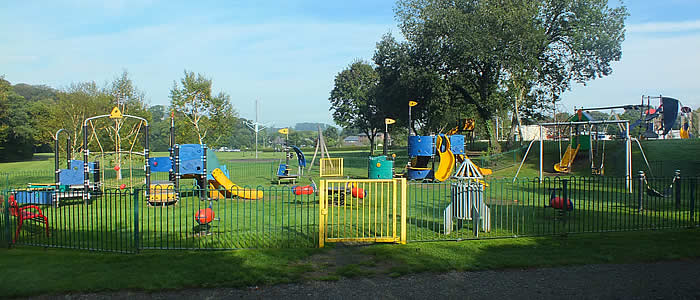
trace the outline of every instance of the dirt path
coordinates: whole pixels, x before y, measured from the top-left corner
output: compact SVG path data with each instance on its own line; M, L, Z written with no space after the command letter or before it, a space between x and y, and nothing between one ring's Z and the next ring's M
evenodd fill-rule
M691 260L640 264L594 265L518 270L467 272L453 272L442 274L425 273L395 278L382 277L351 279L343 279L336 281L313 281L305 283L258 287L251 287L247 289L218 288L212 289L190 289L152 293L127 291L110 293L80 294L36 297L39 299L61 298L66 299L166 299L179 298L216 299L223 298L268 299L433 299L573 299L700 299L700 260Z

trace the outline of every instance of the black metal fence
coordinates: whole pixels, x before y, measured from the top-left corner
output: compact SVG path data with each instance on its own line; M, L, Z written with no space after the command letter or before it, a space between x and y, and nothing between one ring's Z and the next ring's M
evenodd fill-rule
M51 197L62 199L57 205L52 205L42 196L12 193L9 189L2 193L0 221L0 243L135 253L141 249L222 249L296 247L313 247L318 245L319 209L317 194L295 193L290 186L243 187L233 192L229 191L183 187L174 199L172 190L149 190L148 199L144 189L108 189L100 194L91 194L88 200L81 191L52 193ZM696 202L700 194L700 178L678 176L666 178L558 177L545 178L541 183L538 179L495 179L484 182L410 183L408 189L408 241L453 240L570 234L592 232L651 230L696 227L700 224ZM12 198L18 206L12 206Z
M470 194L479 189L483 190L483 207L473 200L467 208L476 207L481 218L487 218L487 224L473 218L470 211L465 211L460 218L448 209L462 201L455 193L454 183L428 184L410 184L408 216L409 230L408 241L458 240L465 239L534 236L599 232L666 229L694 227L699 225L696 201L700 195L698 188L700 178L671 177L667 178L646 178L637 176L631 179L604 177L546 177L541 183L539 179L521 179L514 182L510 179L488 180L484 186L469 187Z

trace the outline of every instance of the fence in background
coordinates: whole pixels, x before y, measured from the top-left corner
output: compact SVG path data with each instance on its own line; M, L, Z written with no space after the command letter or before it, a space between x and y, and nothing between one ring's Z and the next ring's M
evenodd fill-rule
M392 218L406 217L407 241L454 240L571 234L593 232L670 229L696 227L700 224L696 200L700 197L698 177L684 177L646 178L637 176L631 180L633 193L629 193L626 186L630 181L623 178L603 177L566 177L546 178L541 183L538 179L502 180L487 180L484 184L459 186L459 182L439 183L408 183L405 194L407 206L405 213L393 207L394 194L377 199L382 184L372 187L355 179L358 188L373 190L361 204L341 182L323 187L325 198L319 198L316 193L284 186L270 187L248 187L263 194L256 200L226 198L213 201L201 199L211 191L182 186L178 202L165 205L149 205L143 189L130 190L108 189L84 203L80 194L72 195L74 200L62 201L60 206L35 204L47 218L49 235L45 235L45 224L26 220L18 232L20 214L9 208L9 191L3 191L0 219L0 240L10 244L18 231L15 244L106 251L135 252L141 249L225 249L291 247L312 247L318 245L322 212L326 209L329 223L323 236L342 238L373 237L379 223L390 227L394 239ZM367 213L372 203L389 205L385 211ZM37 202L42 198L17 198L21 206ZM391 218L370 224L368 217L383 216L387 212ZM210 222L197 222L203 210ZM363 226L362 235L346 235ZM324 235L342 229L344 235ZM345 189L343 199L335 190ZM72 198L68 193L62 199Z

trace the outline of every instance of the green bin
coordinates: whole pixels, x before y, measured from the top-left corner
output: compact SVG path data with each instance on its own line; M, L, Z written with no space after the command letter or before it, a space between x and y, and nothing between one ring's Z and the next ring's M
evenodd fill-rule
M385 156L377 156L375 157L370 157L369 160L369 176L368 174L369 179L393 179L393 161L389 159Z

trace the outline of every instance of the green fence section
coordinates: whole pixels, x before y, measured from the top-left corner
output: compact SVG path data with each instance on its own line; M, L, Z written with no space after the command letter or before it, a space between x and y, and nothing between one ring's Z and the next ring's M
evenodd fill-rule
M626 180L622 178L598 177L556 177L543 180L492 180L483 189L483 202L488 209L489 229L479 228L478 237L475 231L475 222L470 218L445 222L446 207L454 202L454 195L449 184L411 184L409 191L409 241L450 240L549 235L615 231L648 230L695 227L698 223L696 200L700 195L697 190L699 178L666 178ZM552 198L570 199L571 210L553 208L550 202ZM632 193L629 192L628 184L632 184Z
M177 202L166 203L149 201L144 189L107 189L85 201L80 193L60 195L63 199L58 206L20 201L18 209L47 217L47 224L36 218L24 220L20 227L20 218L31 216L10 208L10 191L3 191L0 221L0 240L5 244L28 245L105 251L136 252L142 249L230 249L286 247L313 247L318 245L319 209L317 194L296 195L290 186L242 186L254 194L263 193L255 200L232 197L224 191L195 189L183 184ZM700 195L698 188L700 177L647 178L636 176L630 179L615 177L554 177L545 179L487 180L484 185L473 183L469 185L455 181L444 183L410 183L408 189L408 241L453 240L571 234L593 232L644 230L697 227L699 223L696 201ZM206 222L198 222L202 212L211 219ZM153 191L162 195L175 191ZM466 186L467 190L459 190L459 186ZM266 176L261 168L259 175Z

